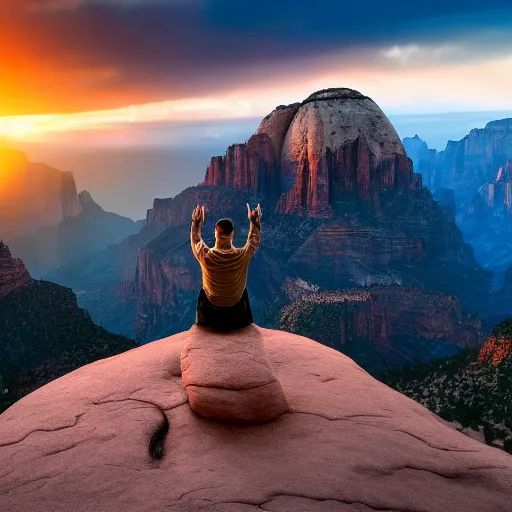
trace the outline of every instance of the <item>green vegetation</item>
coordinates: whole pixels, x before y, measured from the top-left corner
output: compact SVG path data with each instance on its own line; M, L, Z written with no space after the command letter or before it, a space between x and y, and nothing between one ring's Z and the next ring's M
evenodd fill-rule
M456 356L431 361L425 364L417 364L391 370L380 376L380 380L391 387L415 400L448 421L458 422L462 428L483 429L486 441L490 444L500 447L512 454L512 355L506 358L496 367L487 362L477 363L478 349L469 349ZM493 335L512 337L512 318L496 326L493 330Z
M84 365L100 359L112 356L136 347L135 342L122 336L114 335L93 323L88 313L77 306L76 298L71 290L45 281L36 282L18 291L11 293L0 300L0 372L3 384L0 380L0 413L18 399L50 381Z

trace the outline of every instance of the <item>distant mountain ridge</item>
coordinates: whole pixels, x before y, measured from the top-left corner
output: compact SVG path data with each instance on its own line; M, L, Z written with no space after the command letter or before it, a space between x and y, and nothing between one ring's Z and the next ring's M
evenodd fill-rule
M0 146L0 218L1 236L5 239L9 237L24 235L32 233L43 226L54 225L69 217L76 217L81 211L81 207L78 197L74 178L72 172L64 172L40 163L29 162L26 155L20 151Z
M439 152L428 148L427 144L417 136L403 140L407 153L413 161L415 171L419 172L436 199L443 201L449 189L453 195L453 208L466 242L474 248L476 258L484 267L493 271L502 272L512 265L512 173L510 169L512 162L512 118L489 122L484 129L474 129L460 141L449 141L444 151Z
M10 239L9 243L14 254L24 260L31 273L36 277L40 277L60 266L72 264L106 248L108 245L118 243L127 237L140 231L144 221L135 222L131 219L104 210L94 201L89 192L83 190L78 196L81 211L77 216L64 218L58 225L41 227L31 234Z

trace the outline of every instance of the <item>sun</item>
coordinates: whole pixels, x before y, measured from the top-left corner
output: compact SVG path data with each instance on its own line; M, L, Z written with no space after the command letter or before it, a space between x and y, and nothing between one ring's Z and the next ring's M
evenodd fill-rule
M29 117L19 116L21 117L0 117L0 137L2 136L15 139L21 139L30 137L38 132L37 126L33 119Z
M3 193L7 192L6 188L11 182L14 177L19 174L19 172L26 168L27 163L25 154L20 151L5 147L0 147L0 197L3 198Z

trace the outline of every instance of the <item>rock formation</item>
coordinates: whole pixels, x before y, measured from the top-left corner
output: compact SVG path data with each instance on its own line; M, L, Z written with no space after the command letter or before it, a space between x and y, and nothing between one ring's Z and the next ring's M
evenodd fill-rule
M316 92L304 101L294 117L284 140L282 151L282 184L283 194L277 206L278 211L285 213L307 213L312 216L327 217L331 214L332 203L353 196L364 202L370 202L376 193L392 189L421 188L421 182L414 177L411 163L405 155L405 151L395 130L380 108L370 99L355 91L348 89L333 89Z
M333 350L297 335L257 328L289 404L290 411L264 425L240 425L204 419L192 412L180 373L180 356L187 332L90 364L53 382L19 401L0 416L0 509L21 512L59 512L101 510L132 512L169 509L185 512L204 510L230 512L268 511L398 510L440 512L507 512L511 499L512 458L507 454L460 434L451 424L371 377L350 359Z
M429 149L425 142L417 136L410 138L405 138L403 142L409 157L414 161L414 170L422 175L424 183L435 193L440 188L454 189L458 206L466 206L473 197L475 193L482 184L488 183L494 179L498 170L507 160L512 158L512 119L504 119L490 122L482 129L474 129L465 137L459 141L449 141L444 151L439 152Z
M419 173L422 177L423 184L428 187L431 191L436 192L441 186L441 174L438 163L439 158L438 153L435 149L429 149L427 144L417 134L413 137L406 137L402 141L408 157L413 161L414 172Z
M81 211L77 216L64 218L58 225L40 227L34 233L12 238L10 244L12 252L23 260L34 277L38 278L44 276L56 268L85 259L95 253L104 249L111 244L120 242L127 237L140 231L141 224L130 219L104 210L94 201L89 192L84 191L79 194L79 198Z
M289 410L286 398L266 352L260 331L253 325L241 330L225 333L220 333L197 326L192 327L182 345L181 358L182 377L188 396L191 409L198 414L206 418L237 423L250 424L266 423L276 419Z
M421 184L421 176L412 172L411 163L392 125L376 104L358 92L343 88L316 92L300 104L278 107L263 120L257 132L247 143L230 146L224 157L213 157L202 184L188 188L173 198L157 199L147 215L146 227L140 234L92 259L93 263L68 270L66 276L51 277L74 288L78 279L81 304L89 310L94 318L116 332L133 322L130 316L136 308L135 333L137 341L144 343L188 329L194 321L196 300L201 278L199 267L190 252L189 235L191 210L198 204L205 204L206 218L203 235L206 242L213 245L214 223L221 217L231 217L235 223L235 246L244 244L248 226L245 202L263 205L264 227L261 247L251 263L248 289L256 320L266 327L278 327L280 310L290 302L287 280L303 280L323 293L343 289L357 291L374 284L390 286L388 293L397 293L393 285L437 291L459 298L464 315L486 310L491 280L476 264L470 248L464 243L449 206L433 200L432 194ZM410 327L403 324L404 336Z
M30 275L25 266L21 260L12 258L9 248L0 240L0 298L5 296L14 291L22 288L32 282Z
M510 319L501 323L493 329L492 334L486 341L481 348L477 359L479 363L487 362L495 366L500 364L507 359L512 359L512 319Z
M281 310L280 327L289 332L302 334L344 353L353 358L367 370L377 373L394 366L456 354L464 347L479 347L483 340L479 322L463 316L456 298L425 290L400 286L386 287L375 286L367 289L305 294Z
M403 140L408 156L414 161L414 170L422 175L423 181L433 193L434 198L444 206L449 202L448 211L456 214L457 222L464 235L464 240L474 248L475 259L485 268L495 272L504 272L512 263L512 118L489 122L484 129L474 129L460 141L449 141L445 150L440 152L428 149L427 144L417 136ZM452 194L454 198L449 198L447 194Z
M43 164L29 162L24 154L18 151L0 147L0 224L4 238L30 233L43 226L54 225L69 217L76 217L82 209L78 198L75 182L72 173L60 171Z

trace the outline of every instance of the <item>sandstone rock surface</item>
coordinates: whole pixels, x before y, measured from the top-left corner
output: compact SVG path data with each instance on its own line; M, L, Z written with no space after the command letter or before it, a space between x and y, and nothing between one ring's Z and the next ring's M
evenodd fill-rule
M21 260L16 258L12 258L10 251L7 245L0 241L0 297L6 296L13 291L24 287L32 282L32 278Z
M256 327L287 398L291 410L272 422L260 425L238 425L207 420L192 413L180 373L180 356L188 331L83 367L26 396L0 416L0 510L21 512L145 512L149 510L228 512L272 511L277 512L369 512L375 510L409 512L509 512L512 499L512 458L507 453L472 440L415 402L372 378L348 357L301 336Z
M274 420L289 410L285 395L269 360L264 345L262 336L257 328L253 324L241 330L225 333L219 333L197 326L191 328L182 348L181 359L182 376L187 392L192 410L206 418L252 424L263 423Z

